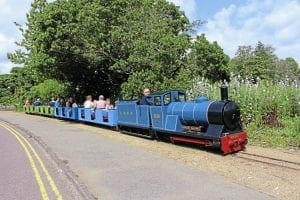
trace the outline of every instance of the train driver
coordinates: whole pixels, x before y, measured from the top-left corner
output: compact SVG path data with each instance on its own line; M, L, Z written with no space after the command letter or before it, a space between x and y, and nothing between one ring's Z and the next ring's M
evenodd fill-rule
M150 90L149 88L145 88L143 91L143 95L140 100L139 104L142 105L149 105L153 104L151 102Z

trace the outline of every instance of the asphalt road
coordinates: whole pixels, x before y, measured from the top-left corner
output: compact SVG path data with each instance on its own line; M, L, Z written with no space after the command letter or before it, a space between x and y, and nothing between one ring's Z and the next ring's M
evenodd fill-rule
M137 147L101 135L101 132L108 130L99 129L98 135L82 127L87 126L81 124L34 116L9 112L0 112L0 119L4 120L16 126L28 131L27 134L34 136L49 149L57 155L60 161L64 161L74 174L76 174L79 181L84 183L88 190L98 199L128 199L132 200L151 199L168 199L172 200L181 199L228 199L232 200L247 199L274 199L274 198L246 187L223 180L219 177L204 172L175 160L145 151ZM116 131L111 134L118 134Z
M45 200L50 199L79 199L81 198L76 189L63 174L61 169L53 162L45 152L21 131L10 125L0 120L0 197L1 200L37 200L41 199Z

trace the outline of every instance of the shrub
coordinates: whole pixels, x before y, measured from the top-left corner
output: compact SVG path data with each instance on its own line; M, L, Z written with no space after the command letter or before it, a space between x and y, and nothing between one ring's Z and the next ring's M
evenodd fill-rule
M63 95L67 94L69 88L68 84L59 83L58 81L49 79L50 80L45 80L45 81L31 88L31 89L28 95L31 99L39 97L40 98L45 101L47 101L51 99L51 97L63 96Z
M242 123L248 132L251 143L258 143L262 144L261 141L264 141L264 145L275 146L286 146L291 145L300 147L300 118L299 120L300 112L300 89L297 84L283 84L283 82L275 83L264 81L260 81L254 84L248 80L239 80L236 78L232 78L232 80L229 84L229 98L235 101L240 106ZM220 99L220 90L219 88L220 84L210 84L206 79L194 80L194 84L188 92L189 98L192 99L198 96L204 95L209 97L209 99L216 100Z

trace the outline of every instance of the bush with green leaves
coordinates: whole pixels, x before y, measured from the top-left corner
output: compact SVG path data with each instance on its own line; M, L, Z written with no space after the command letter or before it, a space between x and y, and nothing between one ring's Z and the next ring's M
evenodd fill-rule
M296 84L288 84L283 81L278 83L274 83L266 81L261 81L256 84L246 80L240 80L233 78L229 85L229 98L235 101L240 106L242 122L249 135L250 142L270 146L293 146L300 147L300 87ZM210 84L206 79L196 79L193 86L188 91L189 98L193 99L197 96L207 96L212 100L216 100L220 99L220 84Z
M45 81L31 88L31 89L28 95L28 98L32 99L37 98L41 98L42 100L47 102L48 101L53 97L62 96L64 96L68 93L69 89L69 85L67 84L61 83L55 80L48 79L50 80L45 80Z

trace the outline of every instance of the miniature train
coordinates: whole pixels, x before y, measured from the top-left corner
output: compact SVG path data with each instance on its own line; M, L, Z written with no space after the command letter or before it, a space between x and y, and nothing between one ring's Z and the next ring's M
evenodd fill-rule
M135 100L127 101L118 101L117 108L108 110L102 109L78 108L35 106L25 106L24 111L29 114L37 114L51 116L58 118L93 123L113 128L129 134L155 139L163 138L169 138L172 143L187 143L198 144L210 148L218 148L225 154L236 152L245 149L247 142L247 133L241 129L240 110L236 103L228 99L227 87L221 87L221 101L210 101L205 97L199 97L192 101L186 101L186 95L184 91L180 90L172 90L160 93L155 93L151 95L151 99L152 105L139 105L139 101Z

